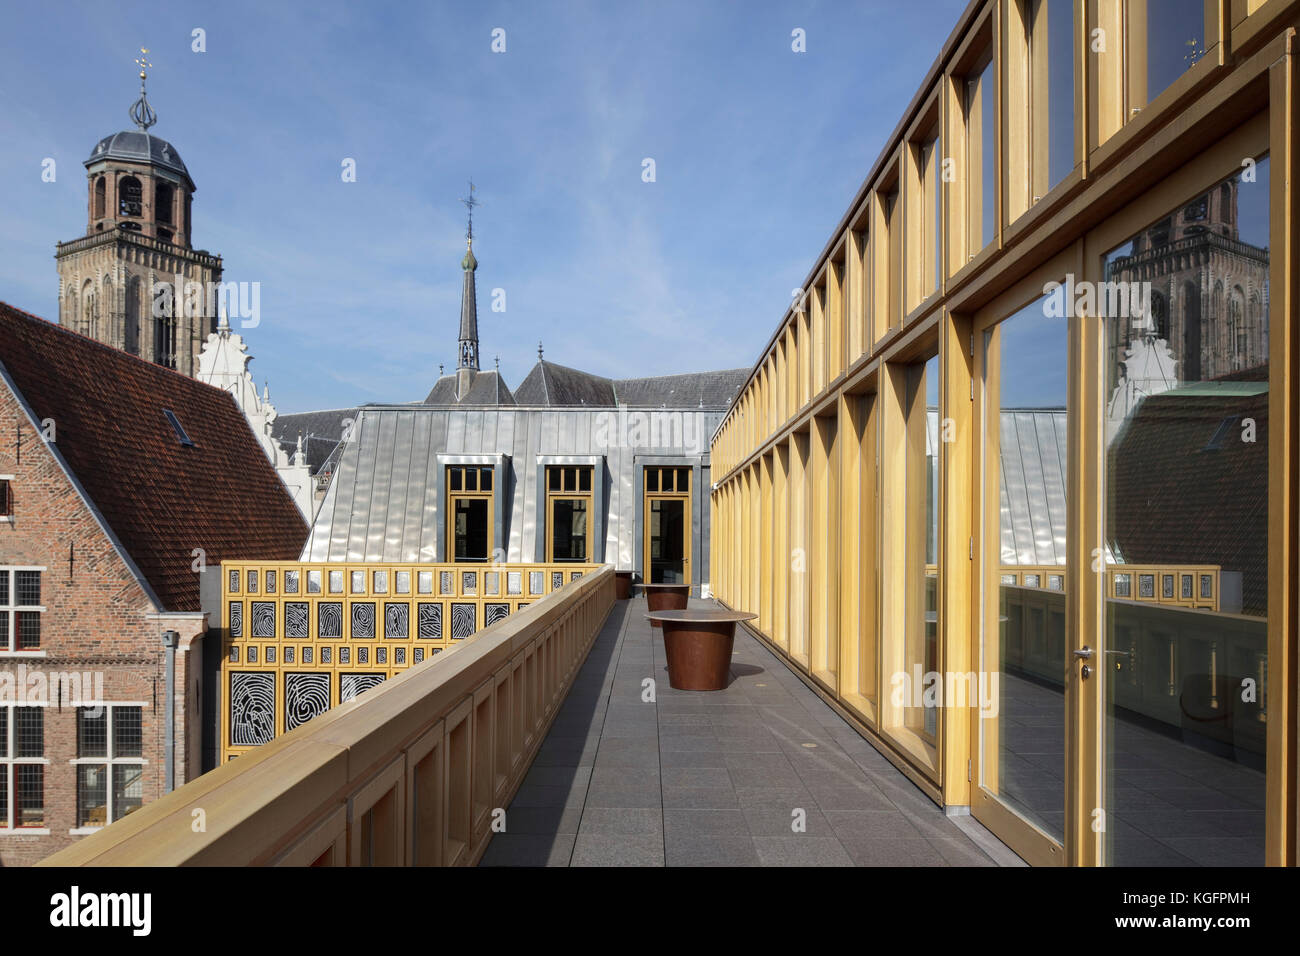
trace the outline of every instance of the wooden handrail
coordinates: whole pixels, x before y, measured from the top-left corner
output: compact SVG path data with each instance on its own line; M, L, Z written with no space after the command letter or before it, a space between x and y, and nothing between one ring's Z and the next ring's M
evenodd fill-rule
M453 651L433 658L168 794L41 862L44 866L305 865L473 865L487 848L493 819L506 807L528 769L556 711L615 602L615 573L606 565L472 636Z

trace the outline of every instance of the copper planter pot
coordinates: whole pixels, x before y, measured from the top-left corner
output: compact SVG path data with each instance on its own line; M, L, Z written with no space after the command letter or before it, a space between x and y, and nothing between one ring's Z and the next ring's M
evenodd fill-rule
M642 584L647 600L647 607L650 612L673 610L682 610L687 608L689 599L691 586L687 584ZM661 627L660 622L651 618L652 627Z
M630 600L633 575L634 571L616 571L616 600Z
M654 613L662 623L670 686L676 690L709 691L726 689L729 681L735 628L737 621L753 619L756 615L731 611L698 609Z

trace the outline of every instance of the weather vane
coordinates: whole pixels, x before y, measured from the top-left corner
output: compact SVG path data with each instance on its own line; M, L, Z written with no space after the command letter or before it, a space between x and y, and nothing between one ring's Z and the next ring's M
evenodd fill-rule
M129 114L139 129L145 131L157 122L156 114L147 102L146 87L147 71L153 66L147 57L148 48L141 48L140 55L134 60L140 70L139 75L141 81L140 96L130 109Z
M458 200L467 206L468 214L467 247L472 247L472 220L473 208L482 204L474 198L475 188L471 178L469 181L469 197Z

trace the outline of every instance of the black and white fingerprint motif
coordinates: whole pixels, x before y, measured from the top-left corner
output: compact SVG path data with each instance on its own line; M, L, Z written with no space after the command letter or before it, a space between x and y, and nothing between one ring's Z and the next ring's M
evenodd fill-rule
M230 570L228 577L228 591L233 594L238 593L239 592L240 574L238 570Z
M256 571L251 570L247 572L247 587L246 589L248 593L257 593L258 589L258 575Z
M403 647L398 647L394 649L394 663L398 665L404 665L406 662L406 649Z
M473 634L476 629L476 605L472 603L461 603L453 602L452 607L452 628L451 639L456 640L463 639Z
M423 662L425 654L425 649L421 647L414 648L414 663L417 664Z
M409 637L409 605L404 602L393 602L385 604L385 638L394 639L404 639Z
M314 649L310 646L306 646L302 648L302 663L306 664L310 664L314 662Z
M442 603L419 603L418 608L418 637L422 639L442 639Z
M265 662L269 664L272 663L276 663L276 646L268 646L265 650Z
M322 602L317 605L318 617L318 638L340 638L342 634L342 604L335 602Z
M350 647L344 646L339 648L339 664L350 664Z
M327 711L330 705L330 675L326 673L287 673L285 677L285 731L291 730L314 717Z
M510 607L508 603L487 603L485 606L485 626L489 626L507 617L510 612Z
M321 664L328 664L332 663L332 648L327 646L320 649Z
M243 637L243 602L231 602L229 608L229 626L230 636L237 638Z
M362 693L384 682L384 675L376 674L342 674L340 684L340 702L344 703L353 699Z
M439 571L440 585L440 594L447 595L453 593L453 577L452 572L448 571Z
M309 605L305 602L286 602L284 606L284 633L286 638L309 638Z
M252 638L273 638L275 634L275 604L268 602L252 602Z
M291 663L295 663L295 648L291 645L284 648L283 653L283 662L287 664Z
M371 602L356 602L351 605L351 629L350 634L353 639L369 639L375 637L375 604Z
M461 581L461 592L462 596L471 596L477 594L477 573L472 571L461 572L462 576Z
M529 574L529 592L534 595L543 593L544 587L544 574L540 571L531 571Z
M571 572L570 579L572 581L576 581L583 577L583 572L579 571Z
M272 594L276 592L276 571L267 571L265 574L265 581L264 592L268 594Z
M518 595L522 593L522 576L520 572L515 571L507 572L507 593L510 595Z
M275 736L275 683L273 673L233 672L231 676L230 720L231 746L255 746L269 742Z
M387 648L383 647L376 648L376 664L387 664Z
M552 591L559 590L563 584L563 572L552 572L551 577L551 587Z
M284 584L284 590L286 594L297 594L299 590L299 572L295 570L288 570L284 572L285 581Z

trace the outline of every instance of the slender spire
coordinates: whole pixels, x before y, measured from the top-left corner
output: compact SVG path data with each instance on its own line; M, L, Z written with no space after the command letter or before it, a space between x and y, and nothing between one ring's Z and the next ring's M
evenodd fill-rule
M538 349L538 357L539 363L543 358L543 345L541 340L539 340Z
M475 277L477 262L472 251L472 218L473 208L480 204L474 197L475 188L471 179L469 196L460 200L468 209L467 250L462 262L463 280L462 305L458 349L458 369L479 370L477 315Z
M147 100L146 87L147 71L152 65L147 58L148 48L141 48L141 54L135 61L140 70L139 75L141 83L139 99L130 108L129 115L138 128L142 131L146 131L153 125L157 124L157 116Z

